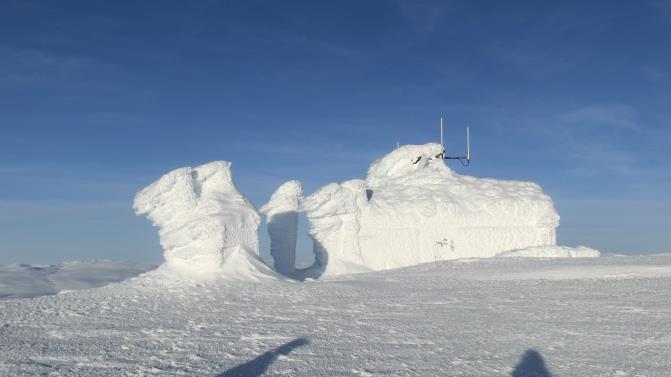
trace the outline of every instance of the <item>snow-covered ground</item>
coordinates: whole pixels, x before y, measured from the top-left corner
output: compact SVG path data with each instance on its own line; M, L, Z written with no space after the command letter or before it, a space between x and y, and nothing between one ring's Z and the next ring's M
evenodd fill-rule
M237 376L279 375L292 376L446 376L450 375L473 376L669 376L671 363L671 255L652 256L551 259L521 258L500 258L445 261L394 270L334 277L316 281L270 280L258 283L220 280L187 282L151 274L103 287L29 299L7 299L0 301L0 376L42 375L61 376L182 375Z
M132 262L104 261L79 261L48 265L15 264L0 266L0 299L33 297L56 294L63 291L75 290L100 287L113 282L118 282L138 275L154 267L150 265Z

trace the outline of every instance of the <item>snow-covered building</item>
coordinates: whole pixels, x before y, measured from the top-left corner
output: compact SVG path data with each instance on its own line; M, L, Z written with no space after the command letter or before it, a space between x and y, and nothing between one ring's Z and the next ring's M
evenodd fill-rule
M433 261L471 257L491 257L506 251L534 246L555 245L559 216L555 210L551 199L536 183L487 179L458 175L448 167L440 156L443 148L438 144L402 146L370 165L367 179L328 184L303 200L303 209L311 225L310 234L314 241L315 263L307 275L334 275L361 271L390 269Z
M275 272L299 279L396 268L434 261L463 258L546 256L599 256L595 249L554 248L559 217L550 198L536 183L476 178L457 174L444 163L440 144L404 145L371 164L366 178L328 184L305 198L299 181L290 181L280 186L261 210L267 219L275 271L260 260L257 233L260 217L255 207L234 187L229 162L218 161L192 168L181 168L168 173L135 195L135 213L145 215L157 226L166 261L156 272L193 279L217 278L247 280L279 277ZM297 218L300 212L305 213L310 225L309 233L314 242L315 263L307 269L296 269Z

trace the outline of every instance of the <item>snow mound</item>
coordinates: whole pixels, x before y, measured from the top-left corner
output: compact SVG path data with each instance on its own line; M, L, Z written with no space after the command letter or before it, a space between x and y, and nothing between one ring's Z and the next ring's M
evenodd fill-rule
M534 246L555 245L559 217L549 196L535 183L486 179L458 175L447 166L441 156L442 148L438 143L421 145L409 145L398 148L370 165L366 180L353 180L328 184L304 199L303 209L311 225L310 234L314 241L316 264L326 276L371 270L382 270L447 259L492 257L502 252Z
M496 256L499 257L526 258L587 258L598 257L601 255L599 251L588 247L582 246L575 247L546 245L547 246L538 246L504 252Z
M165 262L156 272L162 275L194 279L210 279L219 278L241 280L256 280L274 276L274 272L259 259L257 229L260 221L260 217L253 205L242 195L236 189L231 176L230 162L216 161L193 168L189 167L177 169L169 173L136 194L134 208L137 215L146 215L158 229L161 244L164 249Z

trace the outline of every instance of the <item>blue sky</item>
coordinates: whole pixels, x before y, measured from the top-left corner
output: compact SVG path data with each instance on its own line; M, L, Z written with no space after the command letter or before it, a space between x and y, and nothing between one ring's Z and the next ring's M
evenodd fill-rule
M135 217L131 207L134 193L172 168L229 159L238 188L259 207L282 181L300 178L309 193L329 182L364 177L367 165L393 148L397 140L405 144L436 141L438 116L446 116L449 150L462 148L463 126L472 126L474 158L470 167L452 166L459 172L489 178L535 180L551 195L562 218L558 242L569 245L583 244L611 252L646 253L671 250L671 1L611 2L394 1L111 1L21 1L2 1L0 11L0 262L50 263L65 260L107 258L157 262L162 259L157 234L146 219ZM300 244L302 258L309 256L307 239ZM262 229L262 247L267 248L267 238Z

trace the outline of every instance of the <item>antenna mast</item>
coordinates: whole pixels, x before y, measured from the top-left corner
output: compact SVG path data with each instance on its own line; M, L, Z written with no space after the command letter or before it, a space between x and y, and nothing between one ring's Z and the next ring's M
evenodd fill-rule
M445 151L443 133L443 118L441 115L440 120L440 141L443 154Z
M448 156L445 151L444 139L443 124L443 116L440 119L440 139L443 159L448 160L459 160L463 166L468 166L470 163L470 127L466 126L466 156Z
M466 158L470 163L470 128L468 125L466 128L466 133L467 149L467 153Z

